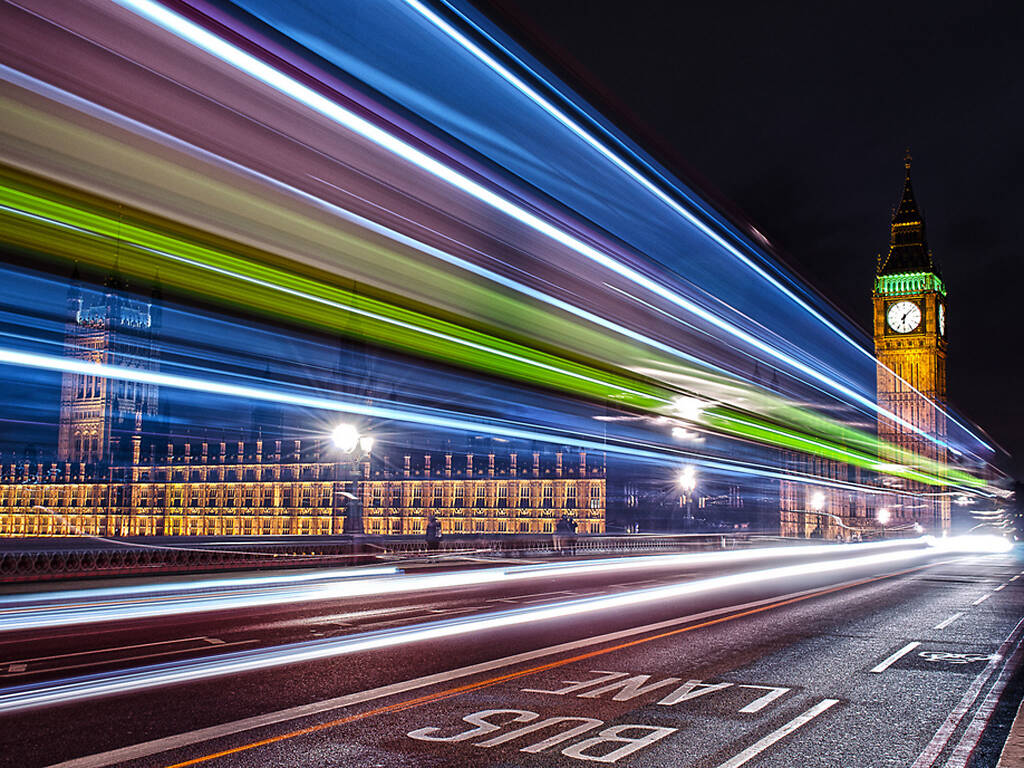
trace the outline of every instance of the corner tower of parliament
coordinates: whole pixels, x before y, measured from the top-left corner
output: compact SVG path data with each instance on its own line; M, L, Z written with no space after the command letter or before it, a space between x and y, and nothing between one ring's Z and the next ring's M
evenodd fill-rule
M158 390L155 385L68 372L63 375L61 393L57 455L59 461L75 464L116 462L128 456L125 443L132 435L139 437L158 413ZM159 301L149 302L128 296L126 283L117 276L108 277L101 292L83 290L78 281L77 267L68 293L64 356L88 362L141 370L155 370L158 365L156 338L160 325ZM159 299L159 291L154 291L153 299Z
M878 429L882 459L899 463L901 455L906 453L944 464L949 456L943 445L947 430L944 410L946 402L946 289L927 242L924 218L915 197L911 177L911 158L908 151L905 161L905 180L902 196L892 218L889 248L885 256L879 256L873 296L875 353L879 363L877 370L877 404L897 417L899 421L879 416ZM950 524L950 500L940 489L909 481L903 489L920 495L919 500L911 503L896 501L891 508L894 522L919 522L930 531L948 531Z

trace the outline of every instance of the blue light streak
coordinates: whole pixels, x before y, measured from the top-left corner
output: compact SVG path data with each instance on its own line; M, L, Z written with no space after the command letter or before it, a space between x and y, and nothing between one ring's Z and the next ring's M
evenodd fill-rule
M114 0L119 4L143 17L283 94L288 96L459 190L599 265L697 316L709 324L831 388L835 391L940 446L953 449L948 443L882 407L870 399L812 367L773 347L658 282L571 235L537 215L508 200L480 183L451 168L297 81L152 0Z

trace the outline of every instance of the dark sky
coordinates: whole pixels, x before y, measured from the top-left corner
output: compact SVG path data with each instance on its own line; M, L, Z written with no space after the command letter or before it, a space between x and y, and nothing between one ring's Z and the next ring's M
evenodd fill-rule
M952 403L1015 456L1014 474L1024 478L1024 399L1020 393L1024 263L1018 236L1024 209L1024 154L1021 147L1024 3L950 2L829 3L803 2L733 3L629 0L480 0L477 5L626 131L688 181L725 199L771 239L791 265L869 333L875 256L887 247L890 215L902 191L904 149L912 150L915 192L926 219L929 242L949 289L949 392Z

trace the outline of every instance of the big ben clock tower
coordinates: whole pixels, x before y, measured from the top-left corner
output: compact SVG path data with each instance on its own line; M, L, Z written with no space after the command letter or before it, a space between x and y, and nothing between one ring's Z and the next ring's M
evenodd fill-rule
M946 290L939 271L927 246L924 220L915 199L911 179L911 159L908 151L905 161L906 174L902 198L892 217L890 242L887 255L879 258L873 295L875 353L880 364L877 371L877 401L879 406L932 437L944 440L946 431L944 408L946 397ZM938 487L907 482L903 490L922 495L916 499L905 495L894 502L891 511L893 524L919 523L930 533L948 531L950 521L949 502ZM946 450L907 426L879 416L878 431L883 459L894 460L899 449L936 461L946 463Z

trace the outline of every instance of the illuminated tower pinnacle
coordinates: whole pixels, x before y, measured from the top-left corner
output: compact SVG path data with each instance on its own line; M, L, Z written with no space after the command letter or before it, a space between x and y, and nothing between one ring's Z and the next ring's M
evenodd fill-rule
M918 207L913 190L911 175L911 156L908 149L905 158L905 181L902 196L892 218L889 250L885 258L880 262L878 275L892 275L924 272L940 276L927 245L924 218Z

